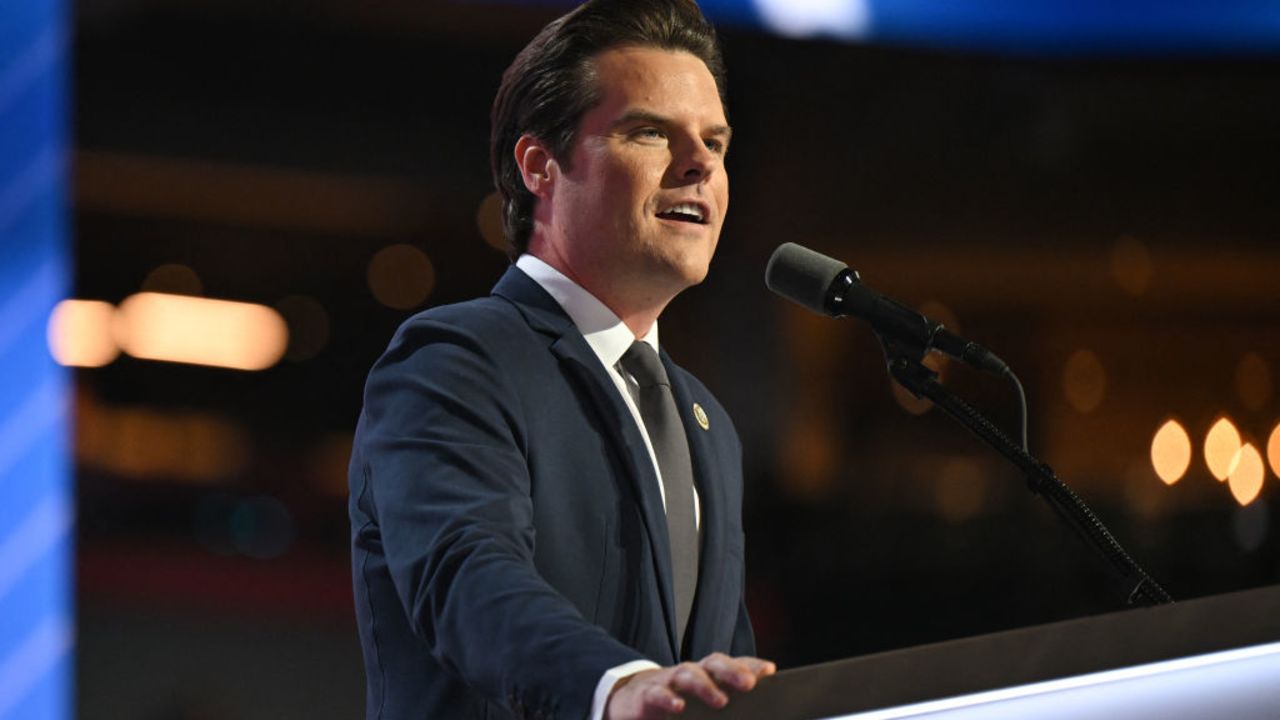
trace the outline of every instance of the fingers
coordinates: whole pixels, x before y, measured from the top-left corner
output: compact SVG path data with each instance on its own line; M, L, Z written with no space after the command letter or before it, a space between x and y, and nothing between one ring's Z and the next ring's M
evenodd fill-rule
M634 719L639 720L666 718L683 711L687 703L686 697L697 699L713 708L722 708L728 701L728 697L718 689L707 673L693 662L657 670L641 672L621 683L610 697L605 717L610 720Z
M690 662L686 662L674 667L671 682L671 687L682 695L691 695L697 698L710 707L719 709L729 702L728 695L721 690L708 672L702 665Z
M776 666L769 661L747 656L734 658L721 653L713 653L702 660L699 665L719 684L744 693L754 688L759 677L770 675L776 672Z
M624 718L664 718L683 711L688 701L695 699L714 709L724 708L730 701L729 690L746 692L754 688L759 678L774 674L777 667L770 661L745 656L734 658L721 653L713 653L697 663L686 662L672 667L641 671L619 683L611 695L607 705L606 718L617 720Z
M648 684L644 687L641 699L643 710L641 717L648 717L652 716L663 717L668 713L677 713L682 712L685 706L685 700L665 684Z
M752 673L758 678L775 674L777 671L776 664L770 661L759 658L747 656L737 657L738 661L745 664Z
M683 711L685 707L685 700L669 687L673 668L644 670L618 682L609 698L604 715L604 720L662 720Z

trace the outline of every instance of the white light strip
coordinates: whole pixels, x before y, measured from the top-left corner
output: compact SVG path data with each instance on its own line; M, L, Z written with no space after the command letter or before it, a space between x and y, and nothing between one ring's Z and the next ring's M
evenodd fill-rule
M57 259L50 259L29 275L21 287L11 294L0 296L0 359L15 345L26 328L41 317L45 308L53 307L61 290L61 265Z
M67 538L73 526L73 512L67 499L56 491L41 502L0 541L0 600L4 600L26 573Z
M8 720L10 711L23 700L35 685L46 677L71 650L74 642L74 629L67 618L60 616L50 616L40 623L0 665L0 718Z
M45 29L31 44L17 54L12 63L8 65L0 75L0 115L7 111L21 94L51 71L56 62L65 55L65 33L54 27Z
M1280 642L1171 660L996 690L857 714L833 716L824 720L896 720L980 705L1074 689L1089 687L1270 656L1280 656Z
M0 419L0 478L4 478L16 465L24 459L44 436L65 421L69 407L69 399L58 377L50 377L23 400L19 406L8 415Z
M0 235L4 234L10 229L10 225L35 202L53 190L62 175L63 156L57 147L51 144L40 150L38 155L29 164L16 174L10 176L13 180L0 191Z

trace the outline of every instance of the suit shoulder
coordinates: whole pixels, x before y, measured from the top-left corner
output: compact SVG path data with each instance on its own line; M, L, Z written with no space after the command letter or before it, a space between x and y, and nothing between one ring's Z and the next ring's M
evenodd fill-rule
M501 336L519 328L528 329L527 324L520 313L510 302L496 296L488 296L448 305L437 306L418 313L404 321L397 332L397 336L421 328L435 326L448 326L462 332L479 336Z
M386 418L397 418L389 425L403 427L422 424L428 418L438 417L435 422L443 427L463 416L469 417L477 427L511 428L509 435L519 437L517 418L523 415L520 387L528 380L523 360L531 356L540 340L509 301L490 297L424 310L405 320L371 368L365 381L361 422L372 426L376 420L387 426Z
M406 373L423 378L482 378L486 385L503 385L521 374L520 360L545 342L510 302L497 297L485 297L450 305L434 307L415 314L401 324L371 369L366 386L366 403L372 385L381 377L383 381L394 380Z
M537 342L537 335L517 308L507 300L491 296L431 308L418 313L404 321L395 332L387 348L387 353L403 352L442 342L466 346L489 353L501 355L527 344Z

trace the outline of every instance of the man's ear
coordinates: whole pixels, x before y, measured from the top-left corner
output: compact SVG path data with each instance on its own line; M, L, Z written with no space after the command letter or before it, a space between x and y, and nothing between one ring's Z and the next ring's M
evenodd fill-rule
M552 190L555 177L559 170L559 166L544 143L532 135L524 134L518 140L514 148L514 155L526 188L535 196L541 199L546 199Z

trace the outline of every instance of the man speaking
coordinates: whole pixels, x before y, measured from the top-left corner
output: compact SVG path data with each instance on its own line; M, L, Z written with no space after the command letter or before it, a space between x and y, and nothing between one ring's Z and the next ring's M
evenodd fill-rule
M675 295L705 278L729 204L724 159L731 138L723 103L723 65L713 31L692 0L591 0L547 26L516 58L503 77L492 111L491 163L504 203L504 228L517 259L486 298L425 311L403 324L368 378L350 469L350 506L357 613L368 680L368 717L391 720L526 718L663 718L695 702L722 708L733 691L748 691L775 666L757 658L743 597L741 446L730 419L709 391L660 351L657 318Z

